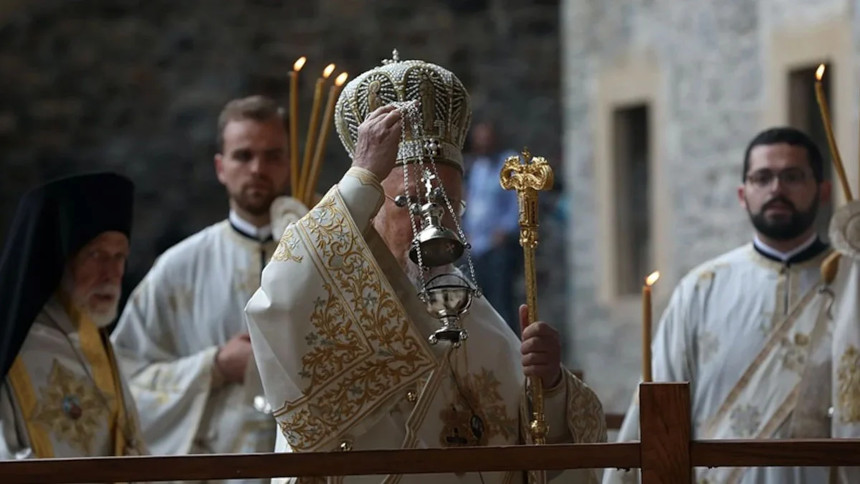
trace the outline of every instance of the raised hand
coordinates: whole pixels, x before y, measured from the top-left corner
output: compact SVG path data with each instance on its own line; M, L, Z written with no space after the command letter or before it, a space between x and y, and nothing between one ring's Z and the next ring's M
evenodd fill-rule
M391 104L376 109L359 125L357 145L353 158L353 166L364 168L375 174L380 181L384 180L395 166L402 130L402 118L401 111Z

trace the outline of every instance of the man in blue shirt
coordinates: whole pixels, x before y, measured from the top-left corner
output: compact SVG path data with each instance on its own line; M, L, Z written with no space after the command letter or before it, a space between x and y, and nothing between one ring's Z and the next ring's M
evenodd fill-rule
M521 298L514 298L513 287L522 265L522 253L518 243L519 231L517 197L515 191L504 190L499 183L499 174L506 158L517 154L511 150L505 151L497 149L495 129L490 122L480 122L473 127L471 135L471 155L467 163L466 190L467 211L464 215L464 227L471 244L478 285L490 303L517 335L520 331L516 305Z

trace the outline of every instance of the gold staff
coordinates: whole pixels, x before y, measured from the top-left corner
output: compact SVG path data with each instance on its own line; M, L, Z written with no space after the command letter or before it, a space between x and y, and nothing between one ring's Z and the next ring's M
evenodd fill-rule
M527 316L527 325L532 324L537 318L537 302L536 275L534 257L538 241L538 192L550 189L553 183L553 171L543 156L533 158L526 147L522 153L523 159L522 163L519 155L507 157L500 175L501 186L507 190L517 190L519 210L520 243L523 248L525 263L525 284L528 309ZM532 391L534 420L531 422L530 429L533 441L537 444L545 444L548 431L548 426L545 420L542 383L540 378L528 378Z

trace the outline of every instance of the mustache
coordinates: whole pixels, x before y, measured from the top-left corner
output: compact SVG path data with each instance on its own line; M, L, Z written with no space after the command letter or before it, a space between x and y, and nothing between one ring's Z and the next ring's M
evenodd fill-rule
M794 204L784 196L777 196L767 202L762 206L762 211L772 207L778 203L784 204L794 211L798 211L797 210Z
M121 287L114 284L110 284L106 283L95 287L87 294L87 298L94 295L105 296L111 296L118 299L120 296L121 291Z

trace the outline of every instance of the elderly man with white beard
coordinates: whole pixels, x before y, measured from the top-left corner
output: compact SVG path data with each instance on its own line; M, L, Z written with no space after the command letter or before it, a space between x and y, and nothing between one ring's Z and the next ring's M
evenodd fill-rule
M471 116L468 93L452 72L427 62L395 59L361 75L345 87L337 104L334 124L353 162L346 174L305 217L288 227L263 275L262 285L246 307L251 340L266 395L280 427L276 452L299 452L507 445L529 443L530 392L526 390L526 376L542 379L545 390L545 411L549 425L548 443L605 441L604 415L596 395L561 365L559 334L548 324L540 321L524 329L521 342L483 297L476 297L460 322L469 335L458 347L443 339L434 345L427 341L441 323L428 314L413 283L423 275L408 256L414 237L410 210L397 200L408 200L422 181L417 167L433 158L436 186L443 187L449 202L441 224L452 229L462 195L462 149ZM523 472L474 472L461 474L346 477L342 482L435 482L481 483L524 482ZM586 470L560 476L559 482L596 482L596 474Z
M127 178L111 173L96 173L65 178L48 183L31 191L22 199L7 239L0 263L0 290L5 297L0 309L3 336L0 342L0 361L4 377L0 393L0 459L14 459L134 455L145 453L133 401L119 372L105 329L116 317L123 275L128 254L133 202L133 185Z

